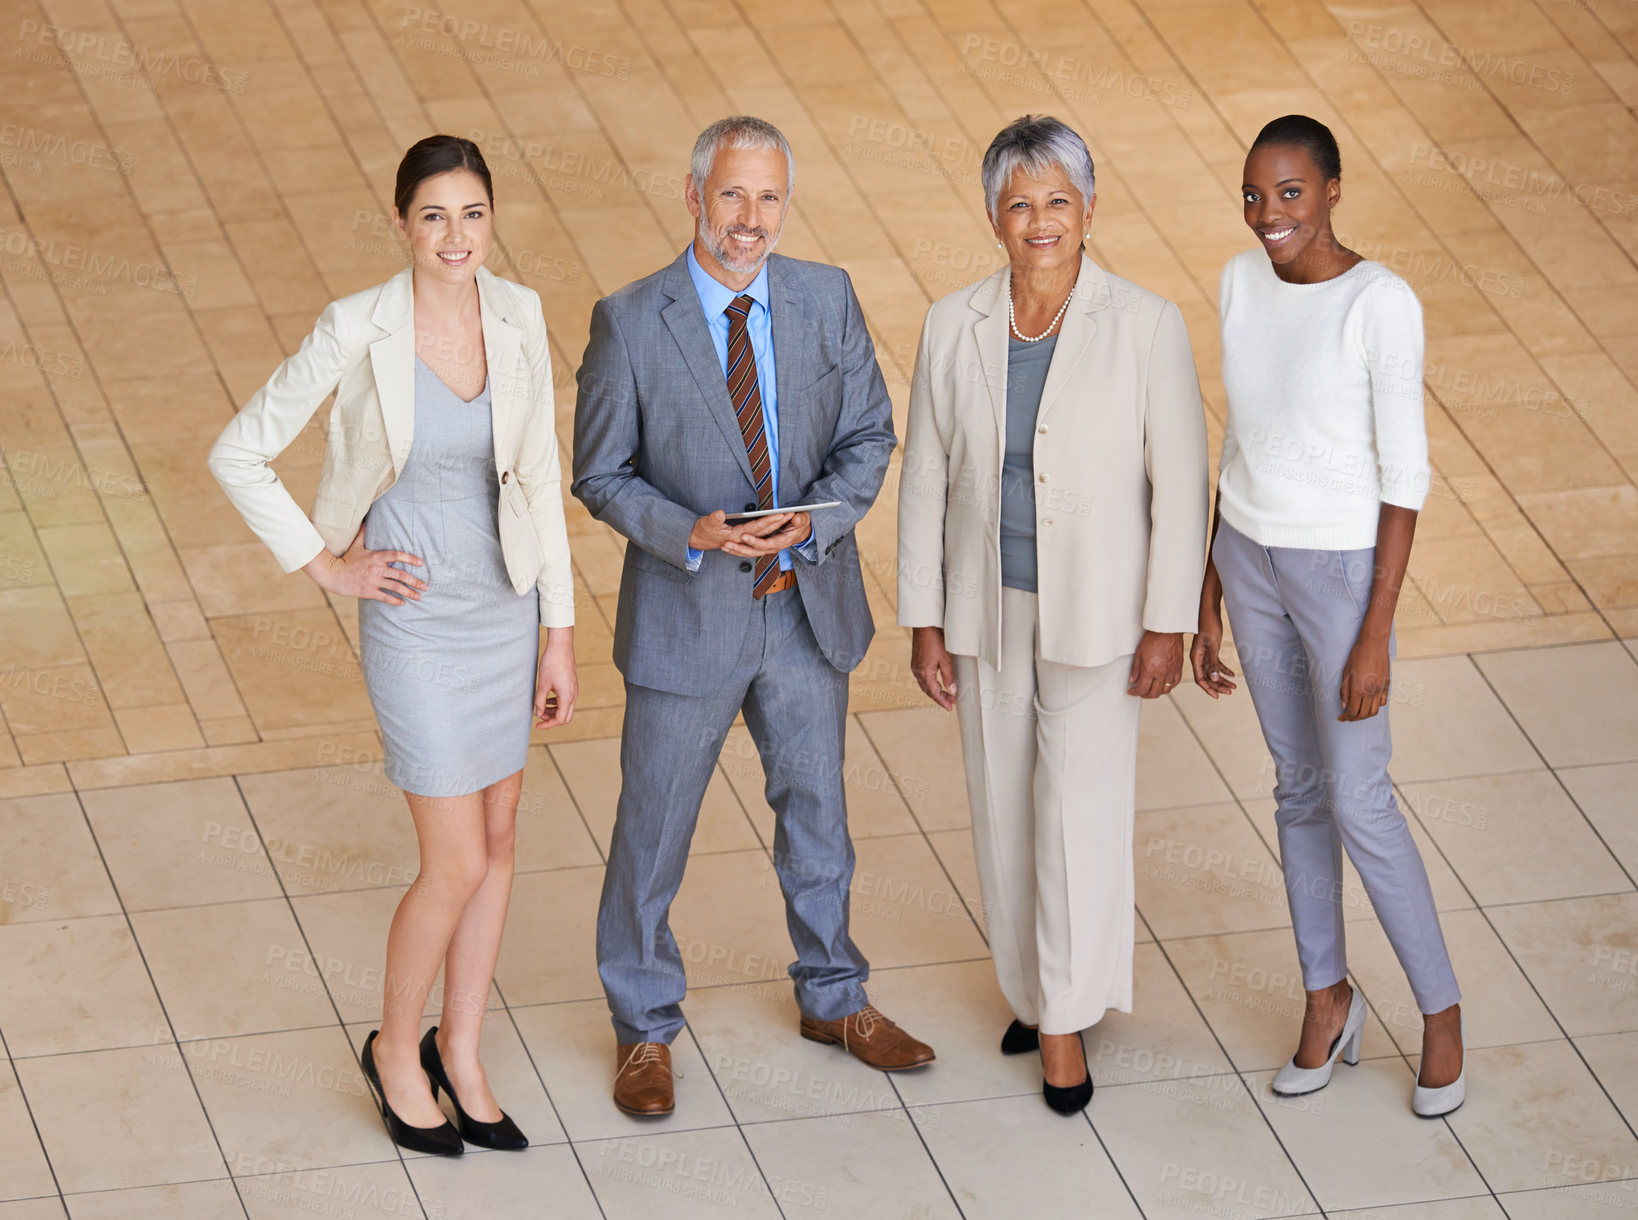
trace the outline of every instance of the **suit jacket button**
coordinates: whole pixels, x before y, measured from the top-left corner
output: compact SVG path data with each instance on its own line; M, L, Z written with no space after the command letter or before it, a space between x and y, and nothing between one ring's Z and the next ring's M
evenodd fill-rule
M749 561L742 561L739 565L739 569L743 572L751 572L754 565Z
M748 512L756 511L757 507L756 503L747 503L743 511Z
M507 483L509 479L509 471L502 471L500 478L500 481L503 485Z

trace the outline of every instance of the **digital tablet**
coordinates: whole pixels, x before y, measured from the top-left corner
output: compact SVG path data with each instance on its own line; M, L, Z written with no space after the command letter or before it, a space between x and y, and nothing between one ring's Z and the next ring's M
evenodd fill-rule
M841 501L828 501L823 502L744 512L728 513L724 519L728 522L739 522L774 514L785 513L807 512L817 509L840 506Z

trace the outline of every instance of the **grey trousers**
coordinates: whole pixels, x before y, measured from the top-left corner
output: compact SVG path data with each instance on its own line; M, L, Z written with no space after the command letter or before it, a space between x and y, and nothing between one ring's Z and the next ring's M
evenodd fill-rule
M740 659L718 688L704 695L682 695L627 683L621 754L622 784L599 910L596 941L599 970L619 1043L671 1042L684 1026L681 1004L687 988L683 959L669 925L669 909L681 883L702 799L730 728L741 709L764 766L766 798L777 815L773 856L797 960L789 967L800 1012L814 1019L834 1021L864 1007L868 964L849 936L849 890L856 860L847 828L843 778L847 677L828 663L819 650L796 588L764 596L751 618Z
M1339 722L1341 674L1359 633L1373 580L1374 548L1334 551L1261 546L1222 521L1212 548L1241 670L1274 763L1279 847L1305 989L1318 991L1346 976L1341 851L1346 848L1423 1013L1439 1012L1460 1000L1424 865L1396 801L1387 769L1392 751L1387 706L1366 721Z

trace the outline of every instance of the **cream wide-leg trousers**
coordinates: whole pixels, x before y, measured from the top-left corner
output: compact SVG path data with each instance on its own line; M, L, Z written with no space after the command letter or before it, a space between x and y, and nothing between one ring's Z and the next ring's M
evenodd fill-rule
M1052 1035L1078 1032L1097 1023L1108 1009L1131 1012L1134 928L1133 814L1141 699L1127 694L1131 655L1096 668L1066 666L1038 659L1037 595L1003 587L999 671L975 656L954 656L958 711L977 865L992 954L1002 991L1019 1021Z

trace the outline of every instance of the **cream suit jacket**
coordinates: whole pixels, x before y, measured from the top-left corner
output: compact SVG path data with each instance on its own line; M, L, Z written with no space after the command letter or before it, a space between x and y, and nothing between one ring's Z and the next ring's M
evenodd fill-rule
M1143 632L1196 631L1208 526L1207 444L1203 407L1186 328L1175 304L1105 271L1083 255L1074 297L1065 315L1044 386L1034 433L1040 659L1066 665L1095 667L1134 652ZM942 627L949 652L978 657L999 670L1001 605L1000 490L1005 440L1009 266L932 304L924 324L912 384L899 497L898 623Z
M411 270L407 267L382 284L332 302L324 309L314 330L225 427L209 453L209 466L228 496L287 573L306 564L325 548L339 555L351 545L371 504L395 482L409 455L413 438L415 349ZM539 591L542 624L552 627L573 625L573 582L562 501L550 355L540 298L533 289L502 279L480 266L476 273L490 394L495 465L500 483L498 530L509 579L520 596L533 584ZM294 440L333 389L335 393L321 475L310 518L298 505L268 464Z

